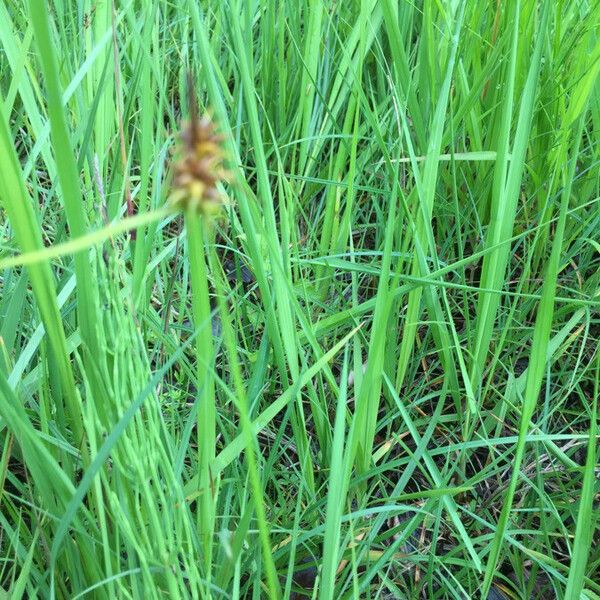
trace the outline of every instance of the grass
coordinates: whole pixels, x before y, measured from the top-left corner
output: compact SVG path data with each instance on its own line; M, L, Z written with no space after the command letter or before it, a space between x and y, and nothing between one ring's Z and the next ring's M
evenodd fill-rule
M561 599L600 598L597 426L600 324L600 3L520 0L514 2L365 0L359 3L157 0L114 2L18 0L0 4L0 446L0 598L124 598ZM195 188L178 193L176 142L190 117L188 73L201 111L210 113L221 135L229 175L218 181L215 197L227 198L217 216L189 202Z

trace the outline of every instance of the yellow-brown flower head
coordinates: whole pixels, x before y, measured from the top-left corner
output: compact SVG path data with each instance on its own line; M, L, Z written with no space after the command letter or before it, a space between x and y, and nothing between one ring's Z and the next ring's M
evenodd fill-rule
M183 210L192 209L199 214L210 216L216 215L220 210L224 199L216 187L218 181L230 181L230 174L225 170L223 165L225 156L222 146L223 136L217 133L214 123L208 115L198 119L193 113L191 121L183 127L180 137L175 161L173 165L173 190L169 200L172 205Z

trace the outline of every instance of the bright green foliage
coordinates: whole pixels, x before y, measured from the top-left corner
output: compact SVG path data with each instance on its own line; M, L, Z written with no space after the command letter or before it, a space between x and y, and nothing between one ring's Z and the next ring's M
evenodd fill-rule
M0 598L314 598L323 599L600 598L597 419L600 366L600 5L597 1L365 0L358 2L258 0L13 0L0 5ZM215 186L226 200L218 218L173 208L172 149L188 113L188 72L202 113L212 114L228 164Z

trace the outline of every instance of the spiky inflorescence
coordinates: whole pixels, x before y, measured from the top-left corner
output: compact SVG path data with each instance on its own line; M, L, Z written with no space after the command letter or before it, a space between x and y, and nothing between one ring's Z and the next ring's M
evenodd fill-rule
M172 205L183 210L192 209L199 214L210 216L216 215L220 210L224 200L223 195L216 189L217 181L230 181L230 175L223 166L225 156L222 146L223 136L217 133L215 126L208 114L199 119L193 113L191 121L182 129L179 141L176 158L173 166L173 189L169 200Z

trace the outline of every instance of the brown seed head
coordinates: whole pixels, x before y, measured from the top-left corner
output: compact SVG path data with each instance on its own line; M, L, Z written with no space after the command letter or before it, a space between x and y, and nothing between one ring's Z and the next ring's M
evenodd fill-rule
M208 114L199 119L193 115L191 121L184 126L180 135L177 151L177 157L173 165L173 189L169 201L175 207L185 210L192 208L199 214L210 216L217 214L220 210L224 200L223 196L218 191L216 186L219 181L230 181L230 173L224 169L225 154L222 147L223 136L217 133L215 126Z

